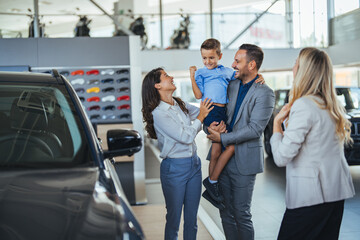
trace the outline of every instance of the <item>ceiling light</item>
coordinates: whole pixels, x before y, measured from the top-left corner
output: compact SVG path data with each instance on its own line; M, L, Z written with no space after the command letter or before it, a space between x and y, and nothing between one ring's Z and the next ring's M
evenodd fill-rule
M22 11L21 10L17 8L10 8L12 9L7 9L7 13L8 12L18 13Z
M46 1L41 1L40 0L39 5L50 5L53 3Z

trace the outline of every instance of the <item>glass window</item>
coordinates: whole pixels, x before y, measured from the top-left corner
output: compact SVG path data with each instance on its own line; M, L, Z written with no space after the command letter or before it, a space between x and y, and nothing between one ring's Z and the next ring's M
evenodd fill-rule
M257 3L252 2L245 4L234 3L234 1L225 1L215 0L213 9L214 15L213 19L214 25L214 37L220 40L220 41L225 47L234 41L228 48L236 48L245 42L256 44L264 48L277 48L288 47L288 42L286 34L285 3L284 1L279 1L272 6L269 10L243 33L237 40L236 37L244 30L261 14L271 5L271 2L263 2Z
M200 0L196 1L190 0L162 0L163 8L163 36L164 48L198 49L203 41L210 36L209 29L209 25L207 22L209 10L209 0ZM189 35L187 36L186 29Z
M326 0L297 0L293 2L293 25L294 43L294 47L299 48L303 47L310 46L324 47L328 45L327 38L327 5Z
M278 91L276 104L275 108L278 109L283 107L288 101L288 96L289 90L280 90L282 91Z
M90 154L84 131L81 125L78 115L64 86L55 87L51 86L21 85L11 85L3 84L0 89L0 120L1 124L0 135L0 151L2 155L0 162L0 166L33 167L40 167L71 166L87 163L94 164Z
M148 49L161 49L161 43L160 20L160 11L159 0L137 0L133 1L134 7L134 17L141 17L145 20L144 21L145 32L147 36L147 40L146 47Z
M355 109L359 109L360 93L360 88L355 87L353 88L336 88L337 93L337 97L344 107L348 110Z
M335 83L339 86L359 86L359 84L360 68L356 67L345 67L343 68L338 68L334 69Z
M334 0L335 17L336 16L341 15L348 12L356 9L359 8L359 0Z

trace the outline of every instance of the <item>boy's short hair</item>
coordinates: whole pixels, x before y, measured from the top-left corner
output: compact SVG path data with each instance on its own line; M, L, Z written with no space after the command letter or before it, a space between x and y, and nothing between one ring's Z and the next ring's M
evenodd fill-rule
M221 51L221 46L220 42L217 39L212 38L205 40L202 44L200 50L202 49L211 50L216 50L216 52L220 57Z

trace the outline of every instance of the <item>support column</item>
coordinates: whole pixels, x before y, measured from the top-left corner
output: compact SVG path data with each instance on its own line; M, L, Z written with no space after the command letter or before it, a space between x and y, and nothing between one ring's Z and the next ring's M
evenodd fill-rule
M33 17L34 21L33 25L34 27L34 36L35 38L39 38L39 11L38 0L34 0L34 19Z
M293 34L293 0L285 0L285 6L286 30L286 35L288 43L289 48L293 48L294 47Z
M333 34L331 22L331 19L335 17L334 0L327 0L327 11L328 35L328 40L329 46L333 45Z
M163 49L164 49L163 38L163 15L162 4L162 0L159 0L159 5L160 21L160 41L161 43L160 48Z
M213 26L213 0L209 0L209 6L210 22L210 37L213 38L214 34L213 29L214 31Z

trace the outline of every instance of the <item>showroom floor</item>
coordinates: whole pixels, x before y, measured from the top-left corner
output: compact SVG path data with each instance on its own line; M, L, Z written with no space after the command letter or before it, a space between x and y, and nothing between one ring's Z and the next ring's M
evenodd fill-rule
M265 172L257 175L252 204L253 221L255 230L255 239L262 240L271 240L276 239L277 235L285 208L284 198L285 192L285 169L276 167L271 158L265 158ZM134 207L134 211L138 218L144 230L148 240L163 239L163 232L165 221L165 206L160 184L159 160L147 144L145 148L146 186L148 205ZM199 212L199 227L198 240L212 239L208 233L211 232L215 239L225 239L222 233L222 229L218 211L202 197ZM360 200L359 193L355 197L346 201L344 215L340 233L340 240L354 240L360 238L360 230L359 226L360 218ZM208 161L204 160L209 146L209 142L206 138L205 134L201 132L196 139L198 148L198 154L202 160L202 168L203 178L207 177L207 171ZM360 166L351 166L350 168L356 192L360 193ZM204 225L210 226L208 231ZM178 239L182 239L181 232Z

